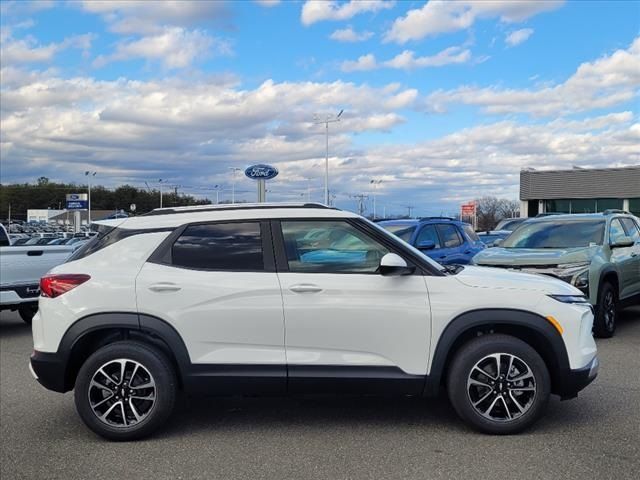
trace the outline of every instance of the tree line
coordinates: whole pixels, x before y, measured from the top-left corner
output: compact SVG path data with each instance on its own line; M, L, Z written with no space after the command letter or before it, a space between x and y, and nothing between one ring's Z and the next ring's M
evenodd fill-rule
M66 195L72 193L87 193L87 185L80 185L73 183L60 183L51 181L45 177L39 177L35 183L11 184L0 184L0 218L7 219L11 208L11 219L27 220L27 209L64 209L66 204ZM123 185L113 189L108 189L103 186L96 185L91 187L91 210L123 210L129 213L130 205L135 203L136 207L135 214L142 214L160 206L160 191L156 189L143 189L128 185ZM197 199L191 195L181 194L173 190L165 190L163 194L163 207L209 204L209 200Z

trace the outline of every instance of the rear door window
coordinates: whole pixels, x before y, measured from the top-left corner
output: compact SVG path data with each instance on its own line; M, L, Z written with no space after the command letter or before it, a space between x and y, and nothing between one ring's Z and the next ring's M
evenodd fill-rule
M444 248L454 248L459 246L463 243L461 238L458 232L456 227L452 225L440 224L436 226L443 242Z
M205 270L228 271L264 271L264 263L261 229L259 222L225 223L191 225L186 228L172 246L171 258L174 266Z

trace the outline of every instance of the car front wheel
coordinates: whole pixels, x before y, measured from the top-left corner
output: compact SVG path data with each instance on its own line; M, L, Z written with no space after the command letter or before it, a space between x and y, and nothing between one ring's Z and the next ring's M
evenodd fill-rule
M601 338L609 338L613 336L615 332L618 312L618 306L617 293L615 287L610 282L605 282L602 286L598 299L594 324L594 335Z
M477 338L464 345L457 353L447 374L447 387L450 400L459 416L475 429L485 433L496 434L512 434L524 430L536 421L543 413L550 397L550 376L545 363L538 353L526 343L514 337L501 334L489 334Z
M141 438L150 434L165 423L173 409L176 397L176 379L174 370L170 362L163 353L142 343L130 341L123 341L107 345L93 353L82 366L77 376L74 395L77 411L87 426L97 434L111 440L132 440Z

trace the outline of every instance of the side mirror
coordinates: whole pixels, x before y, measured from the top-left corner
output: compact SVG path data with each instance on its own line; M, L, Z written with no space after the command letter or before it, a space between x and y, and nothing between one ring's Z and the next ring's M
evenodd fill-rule
M379 269L379 273L384 276L399 276L412 274L415 270L415 267L409 267L404 259L395 253L387 253L381 258Z
M435 248L436 246L435 242L431 240L423 240L425 241L421 241L417 244L417 248L421 250L431 250Z
M620 248L629 247L633 246L635 242L634 242L633 238L632 238L628 236L624 236L619 238L615 242L610 245L611 248Z
M497 247L499 246L503 243L503 239L497 239L489 246L493 247Z

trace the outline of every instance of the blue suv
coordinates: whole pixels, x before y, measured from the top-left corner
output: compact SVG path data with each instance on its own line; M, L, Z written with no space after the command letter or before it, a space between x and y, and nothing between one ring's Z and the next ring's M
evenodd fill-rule
M468 264L475 255L486 247L469 224L447 217L428 217L423 219L391 220L378 222L379 225L421 251L428 256L442 265L455 264Z

